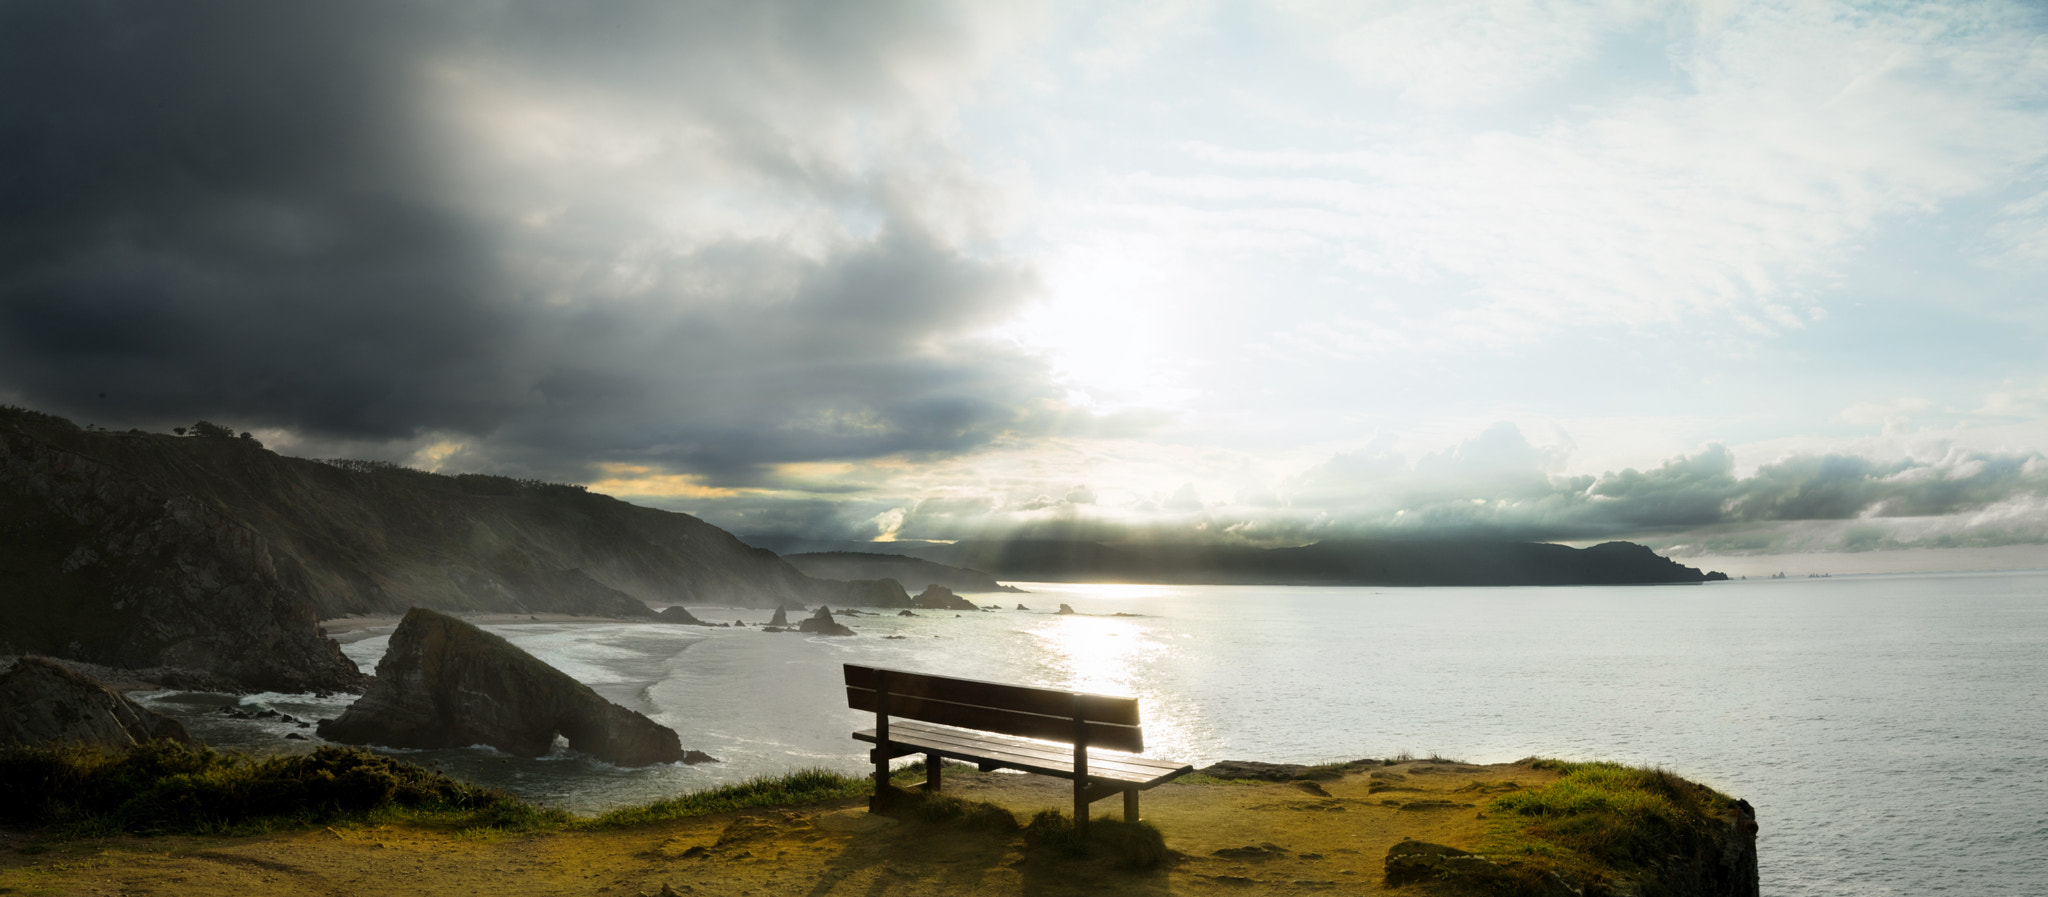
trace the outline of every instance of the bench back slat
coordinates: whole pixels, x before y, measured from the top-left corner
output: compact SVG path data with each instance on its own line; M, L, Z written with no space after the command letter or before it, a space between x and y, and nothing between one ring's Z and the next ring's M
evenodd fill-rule
M1142 731L1138 725L1138 701L1134 698L1094 695L888 670L890 716L1069 744L1075 740L1073 716L1077 696L1091 747L1133 752L1143 751ZM871 712L877 710L877 668L848 664L844 666L849 708Z

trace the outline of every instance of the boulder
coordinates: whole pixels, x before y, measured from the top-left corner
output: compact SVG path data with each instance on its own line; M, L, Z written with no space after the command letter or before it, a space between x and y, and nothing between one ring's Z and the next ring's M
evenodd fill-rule
M795 631L834 636L854 636L854 631L837 622L834 618L828 606L821 605L815 614L801 623Z
M1064 615L1072 615L1076 613L1069 604L1061 603L1055 614Z
M425 609L413 608L394 633L369 689L337 719L320 722L317 733L333 742L411 748L439 748L486 744L517 756L542 756L550 751L557 735L566 736L570 747L617 765L634 766L690 760L674 731L601 697L593 690L501 638L455 618Z
M916 609L939 610L949 609L958 610L980 610L972 602L959 596L944 586L933 584L911 600L911 606Z
M775 627L787 628L790 625L787 616L785 608L778 606L775 610L771 619L767 625Z
M13 668L0 676L0 744L80 743L111 748L122 748L161 738L190 744L191 738L179 721L147 709L93 679L42 657L22 657Z

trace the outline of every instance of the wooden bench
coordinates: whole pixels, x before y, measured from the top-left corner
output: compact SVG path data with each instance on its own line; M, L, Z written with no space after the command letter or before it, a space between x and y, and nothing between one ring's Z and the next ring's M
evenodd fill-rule
M1125 821L1139 820L1139 793L1193 771L1189 765L1132 756L1144 749L1137 699L995 683L846 664L844 670L850 708L876 713L876 728L853 733L853 738L877 745L871 750L876 786L876 808L888 792L889 762L897 757L924 753L927 791L941 789L941 758L973 762L983 771L1007 768L1073 780L1075 826L1085 833L1088 804L1115 793L1123 794ZM1097 749L1127 752L1110 756Z

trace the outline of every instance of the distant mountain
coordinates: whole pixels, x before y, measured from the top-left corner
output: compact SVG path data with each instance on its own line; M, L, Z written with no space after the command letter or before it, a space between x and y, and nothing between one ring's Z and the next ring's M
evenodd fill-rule
M896 584L820 581L694 517L636 506L574 487L487 476L445 476L370 462L323 462L279 456L218 426L195 427L196 436L87 430L52 415L0 407L0 652L38 652L125 668L165 667L249 689L354 689L363 677L317 629L317 620L354 613L401 614L410 608L651 616L650 603L810 607L821 603L908 606L909 596Z
M939 585L956 592L1018 592L1023 590L1004 585L983 571L949 566L898 554L845 551L786 554L783 559L809 576L833 580L894 579L909 592L920 592L932 585Z
M1006 581L1312 585L1473 586L1693 583L1726 578L1669 560L1633 543L1609 542L1583 549L1547 543L1441 539L1433 540L1331 540L1300 547L1270 548L1184 543L1105 543L1065 540L1033 540L887 543L889 550L938 563L981 570Z

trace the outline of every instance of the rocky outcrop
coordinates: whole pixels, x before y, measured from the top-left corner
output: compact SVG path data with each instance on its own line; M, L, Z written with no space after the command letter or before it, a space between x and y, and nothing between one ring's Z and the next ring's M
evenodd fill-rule
M790 625L787 616L786 608L777 606L767 626L782 627L786 628Z
M1077 612L1069 605L1061 602L1056 612L1057 615L1072 615Z
M189 744L190 736L179 721L144 708L100 683L43 657L22 657L12 668L0 676L0 744L32 745L58 743L79 743L109 748L122 748L161 738Z
M566 737L571 748L624 767L690 760L676 733L640 714L611 703L589 688L495 635L447 615L415 607L395 631L370 688L337 719L321 722L317 732L329 741L411 748L441 748L485 744L519 756L540 756L550 752L557 734Z
M909 606L912 600L901 583L893 579L884 578L871 580L854 580L837 583L839 595L834 601L843 606L851 605L869 607L896 608Z
M657 618L665 622L690 625L709 626L714 625L697 618L684 607L680 606L671 606L656 614Z
M1531 880L1527 872L1518 874L1487 857L1439 844L1406 839L1389 849L1384 861L1385 883L1390 888L1427 882L1449 887L1449 893L1512 893L1548 897L1579 897L1586 894L1659 895L1666 897L1758 897L1760 890L1755 838L1757 828L1754 813L1747 801L1736 801L1732 812L1701 836L1663 830L1670 843L1661 856L1643 858L1611 873L1605 880L1575 886L1553 870ZM1512 856L1501 861L1513 865Z
M946 587L934 584L929 586L911 601L911 606L916 609L935 610L980 610L972 602L957 595Z
M815 613L798 625L796 631L800 632L834 636L851 636L856 634L853 630L837 622L828 607L821 605Z
M50 654L120 668L158 667L226 680L243 689L292 692L358 690L363 675L318 628L319 610L297 586L301 568L288 560L281 565L268 538L211 502L43 438L18 425L16 413L0 415L0 651ZM238 439L227 439L227 454L263 451Z

